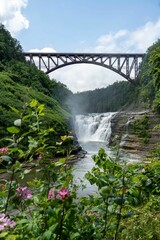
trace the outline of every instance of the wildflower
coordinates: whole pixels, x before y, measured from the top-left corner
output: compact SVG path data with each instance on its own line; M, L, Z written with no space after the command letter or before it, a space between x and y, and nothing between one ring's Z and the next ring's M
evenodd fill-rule
M14 221L7 217L6 216L4 213L2 214L0 214L0 232L4 230L9 228L13 228L16 224Z
M55 197L54 189L52 187L49 191L48 196L48 200L56 198Z
M24 199L25 200L30 199L32 196L32 192L26 187L19 187L15 190L19 193L18 196L19 197L20 197Z
M70 191L69 193L68 189L64 188L65 189L60 189L57 194L56 197L56 198L63 199L63 200L69 197L70 195Z
M53 188L52 187L49 191L48 196L48 200L53 199L57 199L64 200L70 196L70 192L66 188L58 190L57 194L55 194L55 192Z
M39 154L36 159L38 161L42 159L42 154Z
M1 149L0 147L0 155L7 155L9 151L10 150L6 147L2 147Z

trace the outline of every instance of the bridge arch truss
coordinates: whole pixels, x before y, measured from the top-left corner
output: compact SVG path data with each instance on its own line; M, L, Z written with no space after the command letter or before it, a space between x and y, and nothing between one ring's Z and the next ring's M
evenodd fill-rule
M39 53L31 52L24 53L24 54L27 60L28 61L35 64L38 68L38 69L43 71L47 74L48 74L58 69L69 65L76 64L84 63L87 64L93 64L101 66L109 69L117 73L129 81L135 84L140 68L140 64L143 60L144 54L136 54L132 53L122 54L121 53L115 54L93 53L45 53L37 52Z

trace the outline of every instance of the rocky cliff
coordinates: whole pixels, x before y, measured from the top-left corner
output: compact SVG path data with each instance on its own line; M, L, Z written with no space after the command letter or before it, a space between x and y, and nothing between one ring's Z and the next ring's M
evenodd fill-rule
M141 112L122 112L118 113L113 117L111 126L112 130L112 132L110 142L110 146L120 145L120 153L128 153L129 157L133 157L133 160L142 159L146 159L150 157L151 155L150 150L158 147L157 145L160 140L160 128L156 129L154 129L155 126L160 123L159 118L160 120L160 116L156 115L152 112L148 111L145 111ZM143 136L143 134L139 134L139 132L136 127L136 123L141 121L143 125L143 122L140 120L145 118L147 118L148 123L147 128L145 133L147 137Z

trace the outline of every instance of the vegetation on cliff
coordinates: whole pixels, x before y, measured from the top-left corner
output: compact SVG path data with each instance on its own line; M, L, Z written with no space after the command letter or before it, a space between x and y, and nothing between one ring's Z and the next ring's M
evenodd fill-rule
M121 81L123 82L115 82L114 84L102 89L96 89L92 91L88 91L80 93L75 94L73 95L73 99L70 103L72 107L74 112L80 114L86 113L90 113L95 112L93 113L109 112L113 112L118 111L124 107L126 107L130 105L133 101L135 92L135 86L125 81Z
M54 98L55 89L57 90L58 83L53 80L51 81L47 75L37 69L36 66L27 62L26 61L22 52L22 48L17 40L13 38L3 25L0 25L0 131L1 141L7 132L6 130L18 116L16 112L11 109L15 108L20 111L25 104L30 102L33 99L37 99L39 103L44 104L45 106L45 118L43 122L44 127L52 127L56 129L57 135L62 135L67 133L67 128L66 123L69 117L68 111L64 108L63 108L58 95ZM65 91L65 87L61 87L61 90Z

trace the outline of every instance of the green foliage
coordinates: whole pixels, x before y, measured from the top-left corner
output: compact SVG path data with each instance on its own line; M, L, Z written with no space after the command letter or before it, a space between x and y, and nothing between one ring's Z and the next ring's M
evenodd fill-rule
M54 81L51 81L47 75L43 72L38 70L35 65L29 63L25 63L17 61L14 60L6 65L5 70L12 79L14 82L19 83L28 87L32 87L34 89L44 93L45 94L51 96L53 88L54 88Z
M139 207L136 209L134 209L134 214L132 218L129 218L126 222L125 219L123 223L126 227L122 232L121 240L122 239L132 240L136 239L149 240L160 239L160 213L159 215L160 199L158 195L158 197L152 196L148 203L143 207Z
M52 93L57 83L53 80L51 81L47 75L41 71L38 70L35 65L26 62L23 56L21 47L17 40L12 37L9 32L5 29L3 25L0 25L0 57L1 61L0 66L0 83L1 81L0 88L0 135L1 137L0 146L4 144L3 138L7 133L5 128L9 127L16 118L21 118L17 112L11 110L14 108L21 112L21 108L25 111L23 108L26 102L29 102L33 99L37 99L40 103L45 105L45 115L43 123L43 126L47 128L50 127L54 127L59 135L65 135L67 132L67 128L66 123L70 116L68 112L54 99ZM28 128L26 122L25 131Z
M154 110L158 113L160 113L160 90L158 90L155 96L155 100L154 98L153 104Z
M135 133L139 136L138 137L142 138L142 142L145 144L147 144L149 141L150 136L151 138L151 134L148 130L150 125L149 117L146 115L145 115L139 119L135 120L134 123L134 129Z
M141 239L158 239L160 235L159 228L159 211L160 201L159 197L160 187L160 161L153 161L149 164L143 163L128 165L120 160L117 151L113 158L109 157L102 148L97 155L93 156L95 164L91 171L85 175L91 184L96 184L98 188L98 194L92 196L82 197L77 197L77 191L78 187L74 183L71 165L66 164L70 156L72 146L72 142L70 136L62 136L56 144L51 136L56 134L53 128L44 129L42 122L45 112L43 104L39 104L37 100L32 100L26 107L28 110L22 115L21 122L19 118L14 121L14 126L8 128L11 137L6 139L9 143L12 142L12 146L0 148L0 165L3 167L2 172L6 171L9 177L8 179L1 178L0 183L0 212L5 214L1 217L0 227L2 228L0 235L1 239L37 239L41 240L45 239L52 240L50 239L68 240L73 239L77 240L122 239L130 239L134 240ZM54 159L56 152L64 149L66 147L68 154L66 158ZM26 181L24 187L21 186L23 178L27 179L33 167L36 167L32 179ZM25 132L23 128L24 120L29 120L29 131ZM27 148L23 150L21 142L25 139ZM15 113L20 114L18 110L13 107L12 109ZM5 226L3 224L8 217L8 221ZM26 160L21 162L22 158ZM27 168L24 166L27 162Z
M55 99L67 109L68 109L68 103L70 98L72 98L73 94L67 87L67 86L60 82L58 82L54 81L54 86L52 91L52 95L54 98Z
M114 84L107 87L106 88L98 89L92 91L88 91L80 93L74 94L70 100L70 104L75 113L81 114L82 113L87 113L98 112L96 113L105 112L112 112L117 111L123 108L124 107L129 106L133 100L135 92L135 86L130 83L126 81L121 81L123 82L115 82Z
M25 62L25 59L22 53L22 48L17 40L11 37L11 35L5 28L1 23L0 26L0 54L1 64L6 63L12 60L17 60Z
M155 81L155 85L158 90L160 89L160 66L159 68L160 60L160 40L159 40L156 45L155 49L152 50L150 58L150 63L152 67L151 68L151 75L152 73Z
M55 127L57 133L62 134L60 135L66 134L67 128L65 123L69 115L66 111L61 108L57 101L41 92L31 87L26 87L23 85L19 83L17 83L10 77L8 73L2 72L0 75L1 84L0 91L1 92L0 99L0 113L1 111L0 119L1 133L1 137L3 137L6 133L5 129L11 125L14 119L18 117L22 118L17 113L17 112L12 111L12 110L9 106L13 107L20 111L23 107L26 101L27 102L28 102L32 99L36 98L39 102L44 104L45 106L45 115L43 123L45 127Z

